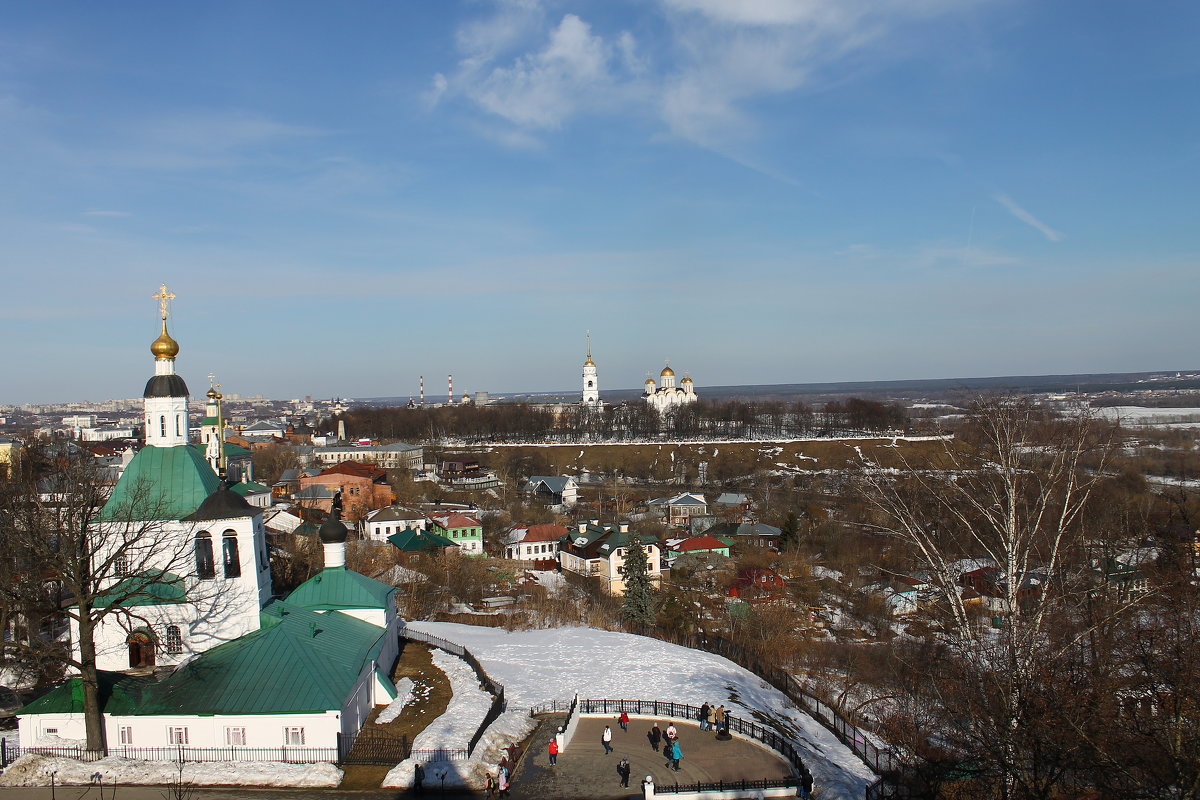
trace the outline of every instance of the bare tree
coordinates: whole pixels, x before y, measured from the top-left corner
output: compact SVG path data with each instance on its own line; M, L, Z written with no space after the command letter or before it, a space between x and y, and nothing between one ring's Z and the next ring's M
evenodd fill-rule
M955 738L991 768L990 782L999 797L1048 797L1068 772L1046 767L1063 761L1048 756L1052 695L1067 680L1058 661L1096 620L1080 613L1089 588L1079 581L1083 538L1081 516L1104 473L1112 443L1112 430L1083 415L1059 419L1023 400L1004 397L977 401L959 438L948 443L932 464L904 463L900 476L864 462L862 472L867 497L877 511L879 530L908 544L918 565L927 570L944 617L947 659L938 667L954 692L944 691L943 742ZM970 608L961 578L968 570L962 560L973 559L982 584L975 587L998 624L985 628Z

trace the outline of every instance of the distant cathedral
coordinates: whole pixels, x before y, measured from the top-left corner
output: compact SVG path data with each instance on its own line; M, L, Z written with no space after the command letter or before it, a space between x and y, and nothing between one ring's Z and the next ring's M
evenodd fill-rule
M697 402L698 396L695 392L693 379L685 376L677 388L675 382L675 373L669 365L664 367L660 374L661 385L656 386L654 379L649 377L645 381L645 390L644 399L649 405L661 414L667 414L685 405Z

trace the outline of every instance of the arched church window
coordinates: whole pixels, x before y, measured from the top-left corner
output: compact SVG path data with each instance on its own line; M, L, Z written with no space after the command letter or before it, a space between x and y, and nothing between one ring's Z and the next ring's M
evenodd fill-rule
M165 438L167 434L165 418L165 415L160 415L160 433L163 438Z
M177 625L168 625L165 629L163 639L163 648L166 654L179 654L183 652L183 646L182 637L180 629Z
M222 544L224 575L227 578L235 578L240 577L241 573L237 542L237 535L235 531L228 530L223 533Z
M215 577L214 555L211 534L202 531L195 536L195 553L197 578L208 579Z

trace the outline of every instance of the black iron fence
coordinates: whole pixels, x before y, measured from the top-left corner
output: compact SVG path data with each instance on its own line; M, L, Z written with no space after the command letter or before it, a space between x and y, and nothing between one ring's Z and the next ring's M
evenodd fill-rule
M796 788L800 785L796 778L786 778L784 779L771 779L728 781L686 784L654 784L654 795L665 794L699 792L721 792L726 791L749 792L781 788Z
M338 748L302 747L229 747L207 748L178 746L174 747L152 748L110 746L106 752L80 746L56 747L22 747L0 740L0 768L5 768L22 755L33 753L45 756L67 758L87 762L93 762L108 756L140 760L182 763L249 762L317 763L338 761Z
M701 716L701 707L669 701L617 700L579 700L579 709L581 714L615 714L623 712L630 714L676 719L700 720ZM798 775L804 767L804 762L799 752L789 739L774 729L726 712L725 719L726 730L759 741L782 755Z

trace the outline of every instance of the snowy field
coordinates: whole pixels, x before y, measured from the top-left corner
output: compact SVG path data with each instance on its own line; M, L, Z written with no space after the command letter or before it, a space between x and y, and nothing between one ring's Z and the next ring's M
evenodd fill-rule
M548 700L568 700L577 694L584 699L621 699L666 700L697 705L707 702L725 704L737 716L768 721L789 734L804 754L805 761L819 785L825 787L825 798L861 798L865 788L876 777L856 756L817 721L797 708L787 697L756 676L723 657L636 635L585 628L509 631L450 623L411 622L408 627L464 645L478 658L489 675L504 685L510 711L497 722Z
M923 435L907 436L896 434L883 435L863 433L862 434L831 437L769 438L758 439L754 438L673 439L667 440L656 439L623 441L561 442L546 441L528 442L498 442L469 445L465 443L451 444L447 443L441 446L483 447L489 450L496 448L515 447L569 447L592 446L632 446L636 447L657 446L741 444L785 444L810 442L857 441L885 440L910 442L925 441L948 441L954 437L947 435Z

